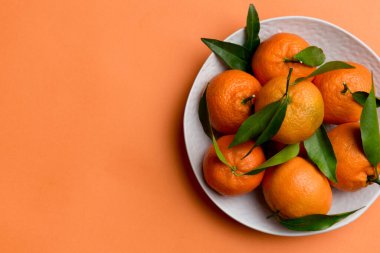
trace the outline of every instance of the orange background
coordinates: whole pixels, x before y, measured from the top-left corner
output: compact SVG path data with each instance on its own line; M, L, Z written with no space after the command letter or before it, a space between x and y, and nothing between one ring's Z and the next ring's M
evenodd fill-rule
M374 249L378 240L380 201L376 202L365 214L352 224L336 231L311 237L289 238L267 235L247 228L233 221L216 208L199 187L188 163L183 143L182 118L186 98L195 77L203 62L210 53L198 38L203 36L222 39L244 25L249 1L195 1L82 0L1 0L0 14L0 252L55 252L284 252L356 252ZM323 1L262 1L254 1L262 19L286 15L304 15L325 19L346 29L361 39L380 55L380 2L376 0L349 1L345 0Z

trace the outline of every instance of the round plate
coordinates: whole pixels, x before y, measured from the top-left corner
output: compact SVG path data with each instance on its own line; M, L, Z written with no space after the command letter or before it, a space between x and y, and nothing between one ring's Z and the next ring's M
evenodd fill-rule
M211 143L209 139L204 133L198 117L198 105L202 94L208 82L215 76L227 68L212 53L202 67L195 80L187 100L184 116L184 136L189 159L193 170L200 184L206 193L217 206L233 219L253 229L271 234L285 236L303 236L327 232L343 226L353 221L363 214L366 210L376 199L380 193L380 187L374 184L359 191L351 193L343 192L333 189L333 203L329 214L344 212L365 207L342 221L323 231L311 232L299 232L289 230L283 227L274 219L265 219L271 213L264 201L260 189L239 197L226 197L220 195L208 187L203 178L202 171L202 162L204 154ZM377 55L372 50L356 37L339 27L325 21L309 17L295 16L284 17L269 19L261 22L260 38L263 41L272 35L281 32L288 32L298 34L310 43L323 49L327 57L326 62L332 60L353 61L363 64L373 72L377 90L379 90L380 80L380 61ZM240 29L227 38L226 41L242 44L244 39L244 29Z

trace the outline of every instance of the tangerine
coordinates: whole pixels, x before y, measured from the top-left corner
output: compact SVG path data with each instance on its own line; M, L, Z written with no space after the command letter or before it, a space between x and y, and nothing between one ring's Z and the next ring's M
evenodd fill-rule
M254 175L245 175L241 176L234 174L230 168L219 160L212 144L205 155L203 162L203 172L205 180L210 187L222 195L238 195L250 192L251 191L258 187L261 182L264 175L264 172ZM263 151L261 147L256 147L248 156L243 159L242 158L251 148L255 144L252 140L233 147L232 148L228 148L234 137L234 134L220 137L217 141L219 148L230 165L236 167L236 172L241 174L251 170L263 163L266 159Z

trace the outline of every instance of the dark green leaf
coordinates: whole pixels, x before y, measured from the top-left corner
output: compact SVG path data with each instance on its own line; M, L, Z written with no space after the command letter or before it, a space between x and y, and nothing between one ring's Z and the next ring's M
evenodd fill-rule
M304 145L307 152L309 158L317 165L320 170L327 178L336 183L337 182L336 175L336 166L337 162L333 148L329 139L326 130L322 124L315 132L311 137L304 141Z
M360 120L360 124L361 136L363 148L367 158L373 167L377 167L377 165L380 161L380 145L379 130L379 126L376 107L376 101L374 93L374 88L373 86L363 107Z
M285 117L288 103L288 99L283 99L280 105L276 111L276 112L268 124L260 135L257 139L255 145L256 146L258 146L271 139L278 132Z
M352 93L352 95L355 101L361 105L364 106L366 100L369 94L369 93L362 91L359 91ZM376 97L376 107L380 107L380 99Z
M272 118L266 126L262 131L260 135L256 141L254 145L243 158L247 157L252 151L254 148L266 142L272 138L279 130L285 117L286 113L287 106L289 101L289 96L288 92L289 88L291 75L294 68L290 68L289 71L287 78L286 89L284 97L280 100L281 102Z
M332 61L324 64L314 71L309 75L306 77L301 77L297 79L296 79L295 83L298 83L307 79L315 76L321 74L331 71L341 69L348 69L355 68L355 67L344 62L340 61Z
M257 47L260 43L259 33L260 29L260 25L259 18L258 14L253 4L250 4L247 17L246 24L245 32L246 34L246 38L244 46L246 47L251 55L254 53Z
M265 162L259 166L248 172L244 173L246 175L255 175L263 171L269 167L275 166L286 162L295 157L299 154L300 146L299 148L299 143L289 145L284 148Z
M227 161L221 151L217 143L215 136L214 136L210 121L206 97L207 87L201 98L198 111L199 117L202 124L202 126L206 134L211 138L216 154L220 161L232 169L232 167Z
M324 215L318 214L314 215L310 215L298 218L290 219L284 219L280 218L280 224L291 230L300 231L318 231L323 230L328 228L352 214L361 209L361 208L356 210L348 212L332 215Z
M212 130L209 119L208 109L207 104L206 97L207 87L203 94L200 101L198 111L198 115L202 125L204 131L208 137L212 138Z
M242 124L238 130L232 142L229 147L232 147L238 145L258 136L265 128L277 110L280 105L280 101L276 101L276 102L269 104L259 111L252 115L246 120Z
M313 67L321 65L325 60L325 56L322 49L315 46L310 46L301 51L293 57L298 60L303 64Z
M228 42L221 41L212 39L202 38L201 40L231 69L237 69L245 71L249 70L250 66L250 54L246 48L242 46Z

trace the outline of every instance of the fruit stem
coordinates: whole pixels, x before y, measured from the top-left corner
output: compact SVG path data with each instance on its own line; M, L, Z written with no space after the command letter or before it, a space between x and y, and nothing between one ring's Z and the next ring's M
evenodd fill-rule
M345 95L348 91L351 95L352 93L352 91L351 91L345 81L344 83L343 81L342 85L343 83L344 89L340 92Z
M250 101L251 101L255 98L255 94L252 95L248 97L243 99L241 103L244 104L245 104Z
M236 176L242 176L245 174L241 174L237 172L237 167L236 166L232 166L231 169L232 174Z

